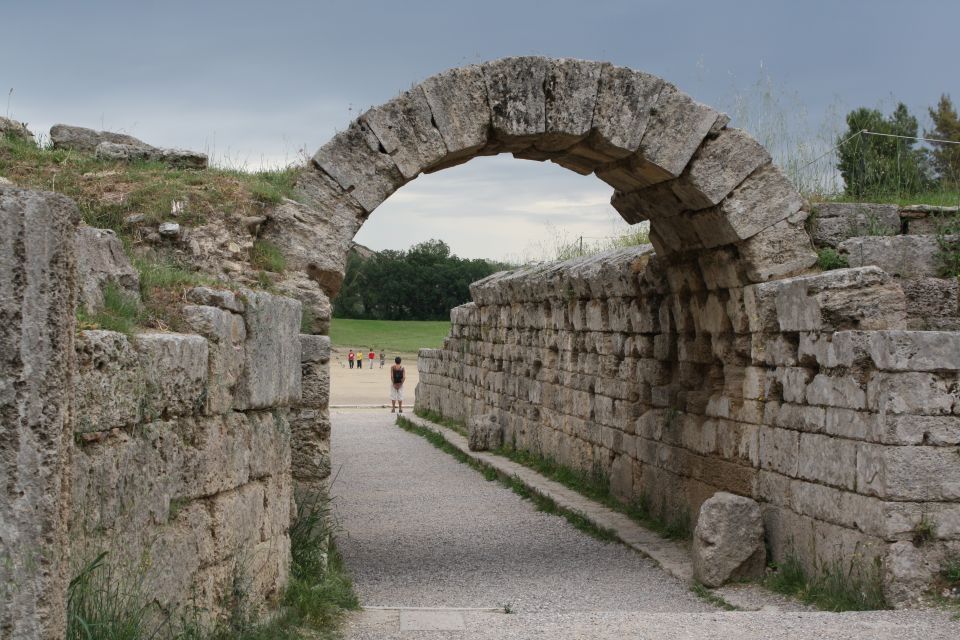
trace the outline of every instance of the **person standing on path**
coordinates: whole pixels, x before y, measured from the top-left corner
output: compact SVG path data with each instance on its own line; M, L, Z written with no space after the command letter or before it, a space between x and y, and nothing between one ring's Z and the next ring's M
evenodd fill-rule
M399 413L403 413L402 405L403 401L403 385L405 381L405 369L401 365L401 359L399 356L395 358L395 364L390 368L391 388L390 392L391 406L391 413L398 409Z
M375 353L372 347L371 347L369 351L368 357L369 361L369 367L372 371L374 368Z
M381 351L380 354L380 366L381 370L384 366L385 362L385 353Z
M356 365L358 370L362 368L363 358L364 360L362 351L358 350L356 354Z
M353 370L354 366L355 354L353 350L350 350L347 357L349 364L349 368Z

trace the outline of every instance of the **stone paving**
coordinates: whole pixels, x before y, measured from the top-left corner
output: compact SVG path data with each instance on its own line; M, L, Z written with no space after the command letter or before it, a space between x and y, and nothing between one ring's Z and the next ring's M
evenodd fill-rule
M376 411L342 411L333 413L334 484L335 510L342 528L338 542L366 610L350 617L346 638L699 638L957 638L960 624L941 611L912 611L833 614L782 610L777 600L760 598L759 612L722 612L691 593L684 582L658 568L656 563L621 544L600 542L577 530L561 518L537 512L532 504L431 446L427 441L395 427L392 414ZM501 612L507 604L512 614Z

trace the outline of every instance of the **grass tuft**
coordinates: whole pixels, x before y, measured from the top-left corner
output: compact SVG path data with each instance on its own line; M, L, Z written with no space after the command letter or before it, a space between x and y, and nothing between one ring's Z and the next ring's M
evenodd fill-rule
M846 567L838 560L824 566L813 576L808 575L797 557L790 556L782 563L770 565L772 570L765 580L765 585L775 592L795 597L822 610L838 612L843 611L865 611L889 608L883 595L882 582L882 568L879 559L869 566L864 566L855 558Z
M849 263L846 257L840 254L833 247L825 247L817 250L817 265L821 270L826 271L849 267Z
M287 266L286 258L278 247L269 241L262 239L258 239L254 244L251 256L251 264L258 269L279 273L284 272Z
M691 592L701 599L725 611L739 611L740 609L709 589L704 585L696 581L690 588Z
M101 329L119 332L129 336L133 334L138 326L142 325L144 312L139 300L134 296L123 290L114 283L108 283L103 289L103 305L101 309L93 313L81 308L77 311L79 329Z

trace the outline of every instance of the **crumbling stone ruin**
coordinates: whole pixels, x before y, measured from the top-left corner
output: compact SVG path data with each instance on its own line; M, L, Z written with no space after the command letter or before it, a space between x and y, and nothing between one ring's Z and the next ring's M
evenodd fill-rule
M483 448L503 441L579 469L600 469L622 500L644 499L658 515L694 514L719 491L757 501L772 560L794 556L812 572L836 561L856 572L880 571L888 601L900 607L914 603L945 559L960 553L960 336L956 330L956 283L875 263L897 253L871 243L917 240L859 240L826 204L812 211L758 143L718 113L653 75L605 63L525 56L444 71L364 114L317 152L298 180L300 202L288 201L268 215L174 234L185 257L209 273L245 272L224 234L259 233L281 249L292 274L271 293L198 287L189 292L182 312L191 332L125 334L76 328L76 302L95 305L105 283L134 291L135 276L109 232L77 230L77 207L61 196L0 185L0 479L0 598L0 635L62 638L66 585L76 562L105 547L131 558L162 555L145 584L159 606L174 608L195 593L214 616L239 567L250 566L252 599L265 604L286 584L293 486L320 487L329 473L328 342L324 336L300 336L301 304L317 309L313 332L323 332L354 235L373 210L408 180L482 156L505 152L595 175L613 187L612 205L631 223L649 220L651 245L494 275L472 286L473 302L451 311L452 330L442 349L421 351L418 405L457 419L486 415ZM96 153L167 160L162 150L92 132ZM820 273L808 226L819 246L836 246L852 267Z

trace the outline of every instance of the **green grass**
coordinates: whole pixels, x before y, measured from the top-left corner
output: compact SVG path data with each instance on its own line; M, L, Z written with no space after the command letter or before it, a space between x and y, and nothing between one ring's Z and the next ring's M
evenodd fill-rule
M616 534L611 530L599 527L582 515L559 506L553 499L531 490L517 477L501 477L495 469L469 456L445 439L442 434L428 428L423 427L403 417L398 416L396 423L400 428L420 436L442 451L449 454L459 461L482 473L487 481L498 480L517 495L532 502L537 510L564 518L575 528L597 539L610 542L618 541Z
M797 558L790 556L782 563L771 565L772 570L764 581L765 586L773 591L797 598L803 602L827 611L865 611L889 608L883 595L882 580L882 569L879 561L869 566L863 566L854 558L847 567L837 561L821 568L816 575L808 575Z
M740 609L712 591L701 583L695 582L689 590L701 599L725 611L738 611Z
M849 267L849 263L846 257L840 254L833 247L825 247L817 250L817 265L821 270L825 271Z
M287 265L286 259L280 249L270 242L259 238L254 244L251 257L251 263L255 268L278 273L285 271Z
M430 410L419 408L414 408L415 415L429 421L449 428L465 436L467 435L467 428L464 421L445 417L438 413Z
M115 283L108 283L103 290L103 307L95 313L91 313L80 307L77 311L78 326L82 329L101 329L123 333L129 336L133 334L138 326L143 325L144 311L139 300L121 289Z
M895 204L899 206L920 205L949 206L960 206L960 191L952 189L934 189L914 194L880 193L872 193L859 197L849 196L841 193L825 197L821 201L834 202L867 202L887 204Z
M376 351L384 350L393 353L415 353L421 348L437 348L441 346L444 338L449 334L450 326L449 321L407 321L361 320L334 318L331 322L329 335L333 346L338 347L365 350L371 347Z

